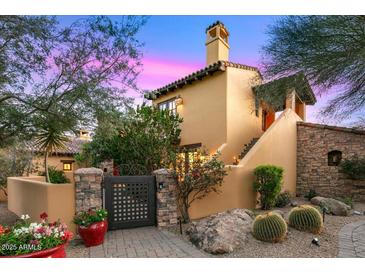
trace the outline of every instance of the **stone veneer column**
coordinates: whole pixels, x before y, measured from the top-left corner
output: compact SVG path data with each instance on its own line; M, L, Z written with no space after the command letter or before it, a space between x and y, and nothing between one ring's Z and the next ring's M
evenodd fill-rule
M108 159L110 160L105 160L102 162L101 162L99 167L103 170L104 176L113 176L114 162L112 159Z
M156 204L157 226L160 228L166 227L177 224L177 202L176 185L177 181L174 175L173 176L173 171L165 169L160 169L153 172L156 177L156 181L157 195Z
M81 168L74 171L75 191L76 208L76 212L83 210L87 210L90 208L102 208L102 184L101 186L103 175L103 170L96 168Z

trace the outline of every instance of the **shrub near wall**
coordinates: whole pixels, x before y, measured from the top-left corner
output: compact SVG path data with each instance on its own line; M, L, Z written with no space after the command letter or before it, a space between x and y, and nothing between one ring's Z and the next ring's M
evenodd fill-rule
M270 209L275 203L277 197L280 192L282 183L283 175L283 168L277 166L271 165L262 165L255 168L254 173L255 177L254 186L254 190L260 194L260 201L262 209Z

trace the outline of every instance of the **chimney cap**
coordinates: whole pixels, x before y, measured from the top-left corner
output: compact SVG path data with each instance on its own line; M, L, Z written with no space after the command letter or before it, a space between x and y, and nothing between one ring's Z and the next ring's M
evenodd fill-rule
M210 25L206 28L206 33L211 29L218 25L223 28L224 28L227 33L228 33L228 32L225 26L221 21L217 20L217 21Z

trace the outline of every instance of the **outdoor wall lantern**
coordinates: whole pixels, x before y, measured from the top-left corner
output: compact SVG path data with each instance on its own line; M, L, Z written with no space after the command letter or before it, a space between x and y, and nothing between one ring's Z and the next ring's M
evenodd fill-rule
M179 96L175 98L175 102L176 106L183 105L183 100L180 95Z
M163 182L159 182L158 186L161 191L164 187L164 183Z

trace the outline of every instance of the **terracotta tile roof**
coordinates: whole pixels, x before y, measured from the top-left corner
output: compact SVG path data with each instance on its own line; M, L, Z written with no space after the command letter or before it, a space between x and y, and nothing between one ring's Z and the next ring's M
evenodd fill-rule
M356 128L340 127L336 126L332 126L323 124L319 124L306 122L297 122L297 125L302 126L310 127L315 128L327 129L332 130L345 132L352 133L356 134L365 135L365 130Z
M225 71L227 67L232 67L247 70L255 71L261 76L260 72L259 72L258 68L237 63L226 61L218 61L200 70L194 72L165 86L145 94L144 97L149 100L154 100L167 93L171 92L188 84L190 84L197 80L201 80L205 77L212 75L218 71Z
M69 155L71 156L77 154L81 149L83 144L89 142L88 140L73 137L65 144L65 148L61 149L59 149L51 154L58 155ZM39 146L37 146L35 141L31 140L31 141L26 142L25 147L26 145L26 149L34 153L43 153L43 151L39 149Z
M262 84L255 86L254 89L255 92L259 91L263 91L267 90L268 92L272 92L272 90L279 89L285 89L283 88L289 89L294 88L297 94L302 101L309 105L314 105L317 101L314 93L308 81L303 73L298 73L288 76L284 77Z

